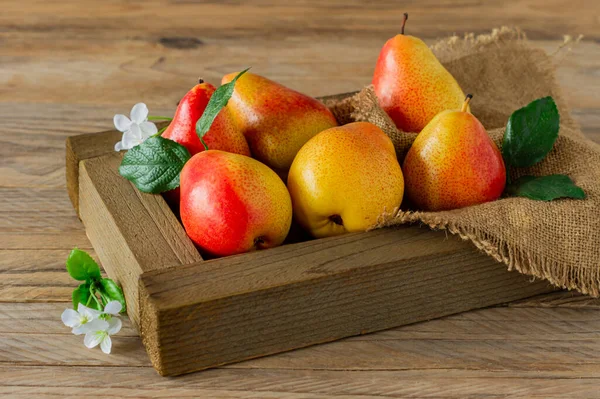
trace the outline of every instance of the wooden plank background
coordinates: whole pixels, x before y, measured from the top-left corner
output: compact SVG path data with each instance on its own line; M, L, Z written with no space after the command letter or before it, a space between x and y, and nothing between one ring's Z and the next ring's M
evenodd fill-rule
M315 96L355 90L369 82L376 56L383 42L398 31L403 11L412 14L406 31L431 41L450 33L485 32L504 24L523 27L533 44L552 53L565 34L587 37L559 61L558 76L575 116L588 136L600 143L600 8L594 0L560 0L462 1L379 1L367 6L360 0L248 1L71 1L3 0L0 15L0 270L0 396L22 398L68 396L107 397L335 398L424 397L446 398L485 397L598 397L600 384L600 302L571 293L560 293L301 350L168 380L157 375L129 324L114 338L114 354L105 357L99 350L87 350L59 321L75 284L64 270L64 260L72 246L93 251L65 192L64 141L67 136L111 129L113 113L128 113L134 102L145 101L153 114L172 115L177 102L199 76L216 84L223 74L246 67Z

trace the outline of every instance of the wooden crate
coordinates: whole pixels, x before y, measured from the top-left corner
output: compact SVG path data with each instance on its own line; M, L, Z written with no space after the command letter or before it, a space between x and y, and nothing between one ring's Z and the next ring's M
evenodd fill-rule
M154 366L161 375L176 375L381 330L528 297L553 290L548 283L506 270L506 266L477 251L472 245L455 237L416 226L380 230L291 244L268 250L204 261L186 234L182 226L161 196L141 193L117 172L123 155L113 151L114 144L120 140L121 132L111 131L70 137L67 141L67 187L73 204L108 275L122 285L126 298L128 315L139 332Z

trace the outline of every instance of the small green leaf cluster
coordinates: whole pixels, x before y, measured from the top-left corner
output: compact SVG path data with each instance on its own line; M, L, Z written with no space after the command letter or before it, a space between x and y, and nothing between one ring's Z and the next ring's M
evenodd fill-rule
M503 139L502 154L507 170L507 177L511 167L530 167L543 160L552 149L559 133L560 116L556 105L552 97L545 97L536 100L516 111L510 116ZM513 182L508 182L505 192L506 196L519 197L524 197L535 200L548 201L560 198L568 198L581 199L585 198L585 193L581 188L575 185L571 178L565 175L556 174L548 176L523 176Z
M72 296L73 308L77 309L79 302L90 308L102 311L108 302L113 301L117 301L121 303L122 308L121 312L126 312L126 307L125 300L122 289L112 280L108 278L102 278L99 266L87 252L75 248L71 252L66 262L66 267L70 276L76 280L84 282L78 288L74 290Z

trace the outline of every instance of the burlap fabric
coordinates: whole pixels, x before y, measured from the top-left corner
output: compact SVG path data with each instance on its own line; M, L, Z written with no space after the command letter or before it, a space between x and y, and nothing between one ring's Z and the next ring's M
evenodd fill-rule
M598 297L600 293L600 146L584 138L564 101L554 75L555 59L541 50L530 47L522 33L517 30L501 28L488 35L447 38L431 46L435 54L456 79L464 91L474 95L471 105L472 113L479 118L497 144L500 145L505 126L512 112L538 98L550 95L555 99L560 112L561 122L560 135L554 148L545 160L530 168L511 171L511 179L527 174L536 175L567 174L586 192L587 198L583 200L562 199L549 202L534 201L524 198L505 198L492 202L456 210L439 212L416 212L402 207L382 216L377 228L408 223L421 223L435 229L444 229L474 243L482 251L522 273L546 279L557 286L575 290ZM367 87L356 95L342 100L332 99L325 101L341 123L356 121L369 121L379 126L393 141L401 162L417 134L398 131L394 124L378 105L372 87Z

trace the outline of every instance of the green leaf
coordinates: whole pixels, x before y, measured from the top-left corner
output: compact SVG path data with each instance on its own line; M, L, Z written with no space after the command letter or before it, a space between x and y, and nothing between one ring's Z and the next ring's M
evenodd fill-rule
M580 187L576 186L572 180L568 176L557 174L553 175L539 177L533 176L522 176L507 187L506 191L510 196L523 197L541 201L550 201L559 198L564 198L585 199L585 192Z
M84 251L75 248L71 252L66 262L66 268L71 277L79 281L87 281L89 282L101 279L101 276L99 267L92 257Z
M122 289L112 280L108 278L105 278L100 281L100 288L102 292L108 299L120 302L122 306L121 312L124 313L126 310L126 305L124 295Z
M529 167L542 160L552 148L558 136L560 117L555 103L552 97L545 97L536 100L524 107L514 112L509 119L503 140L502 155L507 165L518 167Z
M222 109L227 105L227 103L233 94L235 84L239 77L240 77L250 69L249 67L241 72L229 82L217 88L211 97L201 117L196 124L196 130L197 134L205 148L205 149L209 149L203 139L204 135L208 132L214 120Z
M78 288L73 291L72 296L73 308L77 311L78 304L81 303L86 306L90 295L90 283L83 283Z
M184 165L190 157L188 150L183 146L173 141L159 136L149 138L141 144L129 150L125 155L119 168L119 171L122 176L133 182L138 189L143 192L155 194L175 189L179 186L179 179L180 173Z

